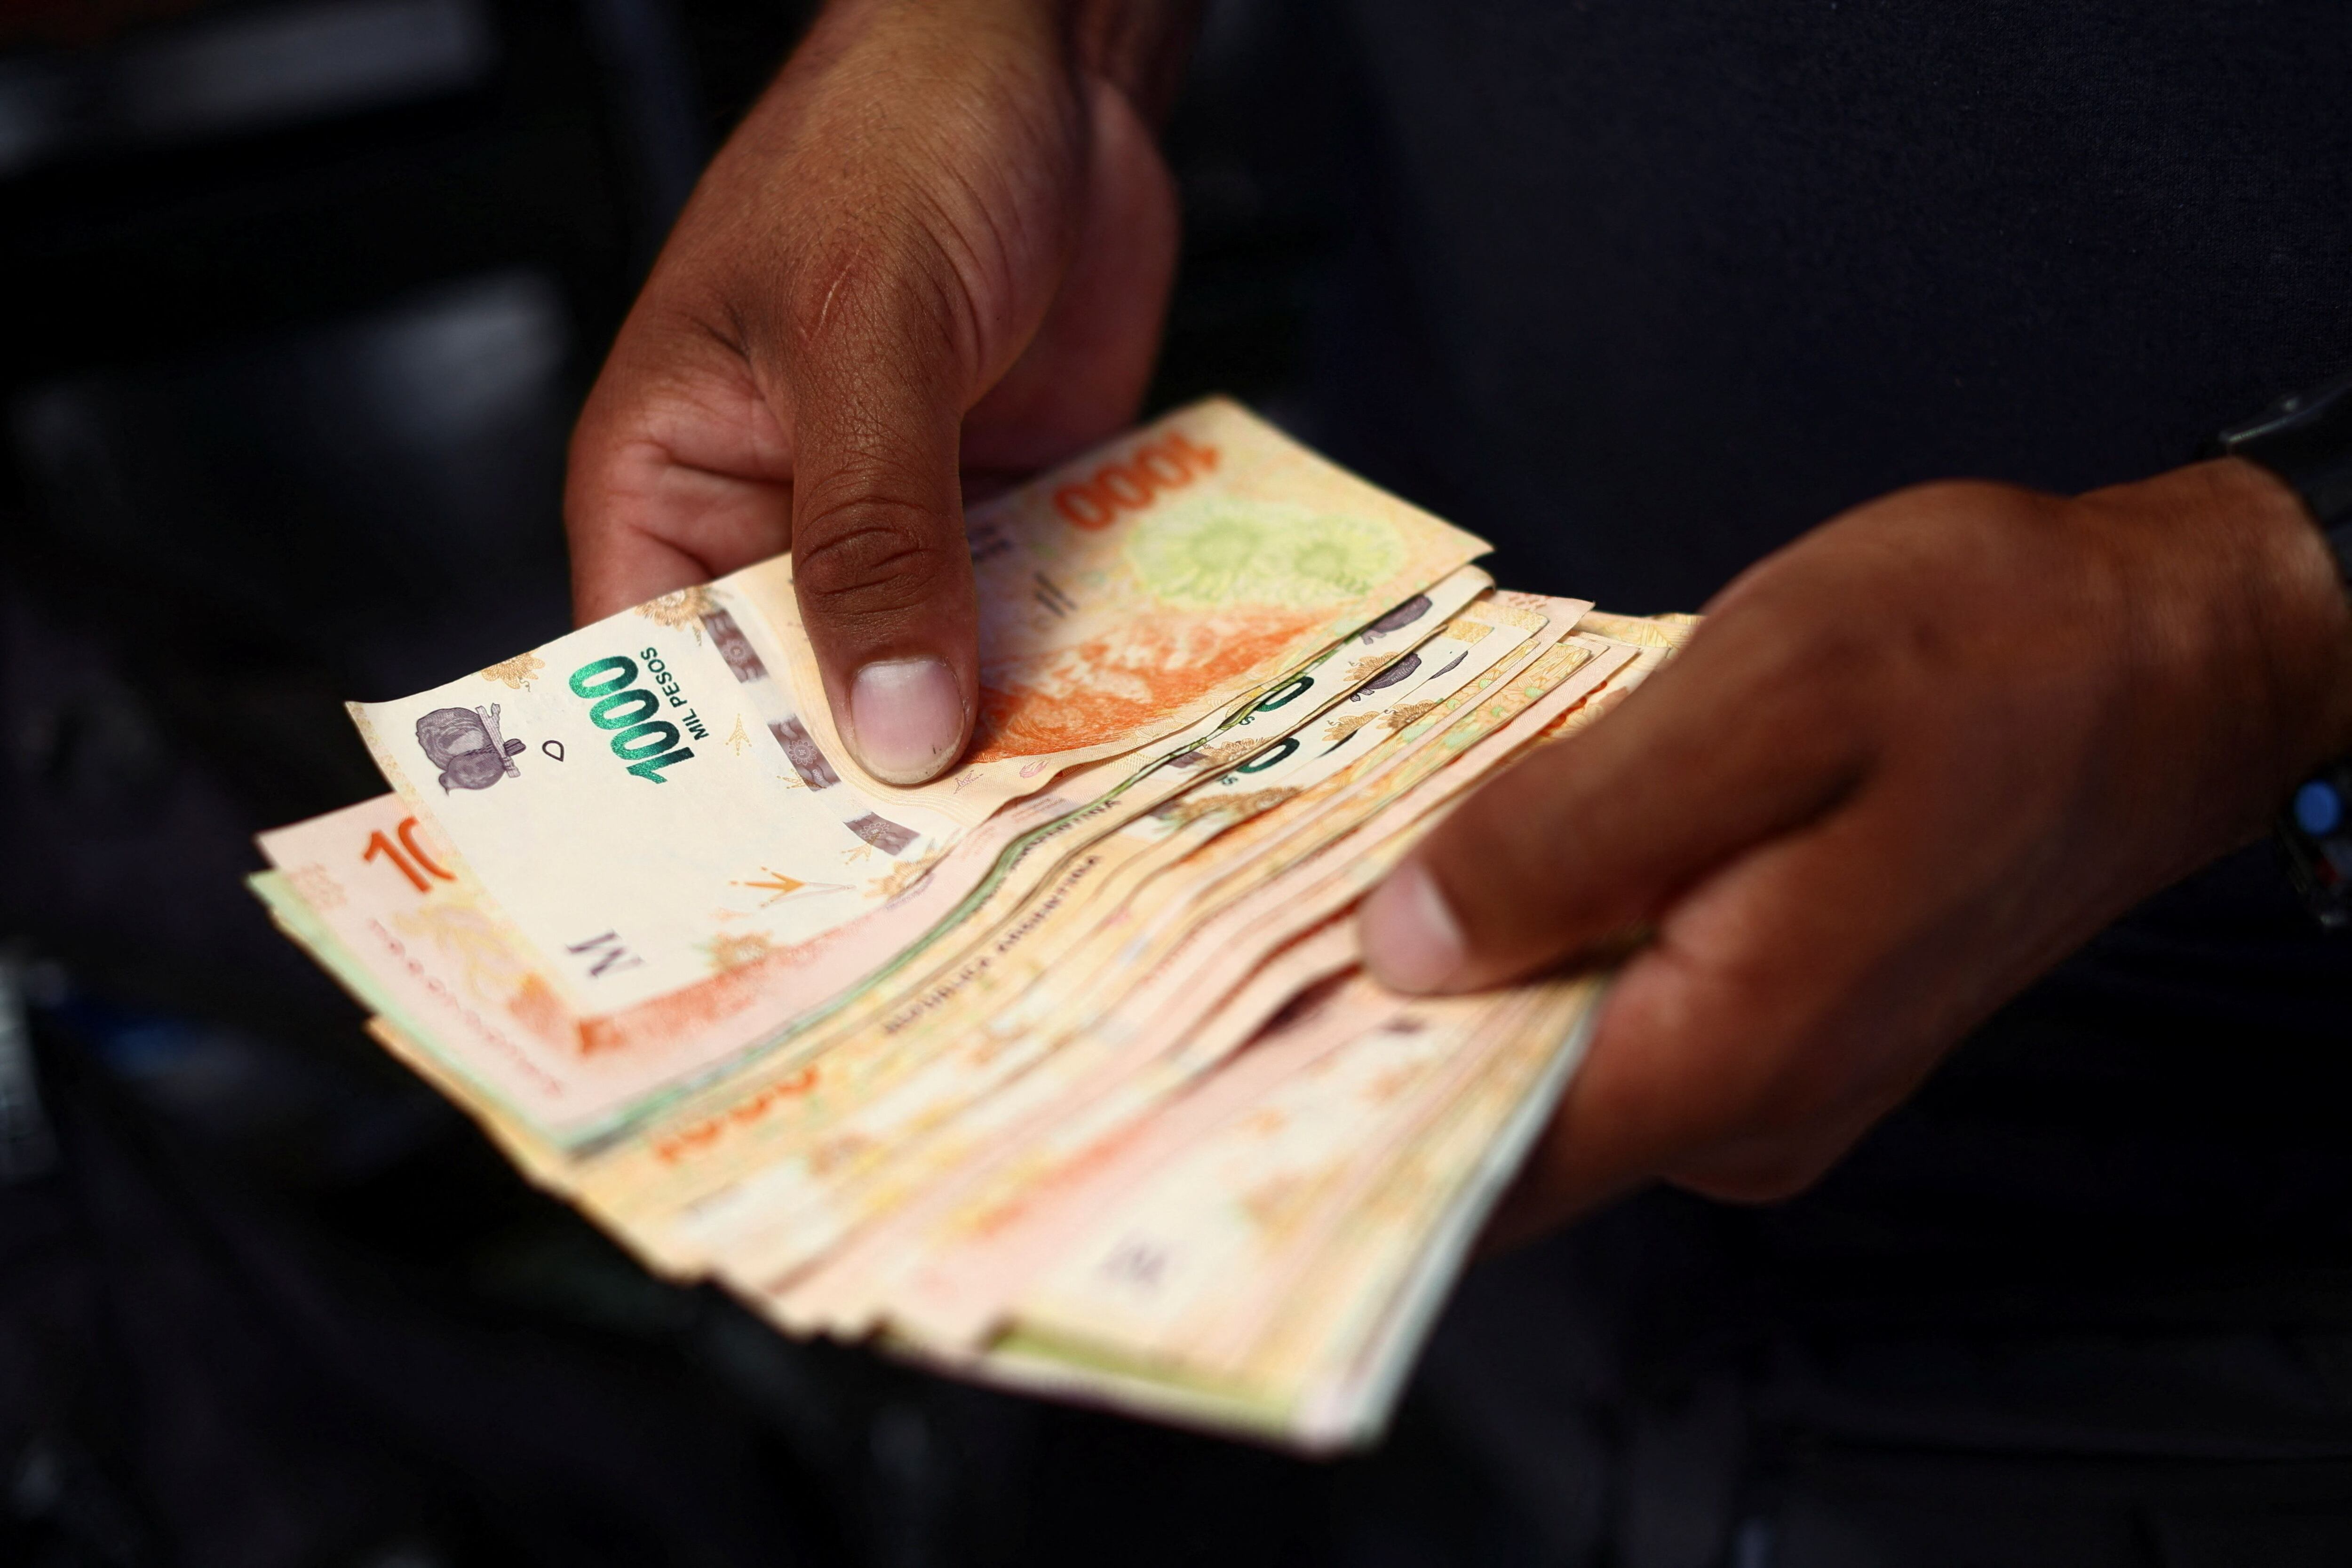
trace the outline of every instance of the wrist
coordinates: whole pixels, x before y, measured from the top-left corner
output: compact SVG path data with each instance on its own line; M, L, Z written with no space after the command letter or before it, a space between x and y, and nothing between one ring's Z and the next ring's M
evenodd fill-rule
M2243 517L2246 531L2267 562L2257 580L2267 589L2268 615L2276 633L2264 641L2274 653L2273 675L2280 688L2292 767L2298 779L2311 768L2352 751L2352 590L2347 590L2343 563L2304 498L2273 470L2231 456L2206 464L2218 502Z
M2245 737L2260 753L2242 759L2269 809L2315 767L2352 748L2352 603L2335 554L2300 496L2273 471L2239 458L2223 457L2188 465L2144 483L2084 497L2086 501L2128 494L2158 507L2179 541L2171 585L2205 616L2216 633L2214 658L2235 668L2220 671L2226 699L2246 702L2253 720Z

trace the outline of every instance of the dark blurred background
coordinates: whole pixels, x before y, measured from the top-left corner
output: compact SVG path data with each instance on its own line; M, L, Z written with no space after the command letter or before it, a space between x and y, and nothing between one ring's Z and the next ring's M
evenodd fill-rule
M565 432L609 340L698 168L788 51L807 7L790 0L0 0L0 685L15 716L0 727L0 1563L454 1568L469 1563L1305 1562L1400 1494L1364 1466L1318 1466L946 1385L852 1351L788 1343L717 1294L655 1282L569 1211L526 1187L457 1114L369 1044L357 1009L275 935L239 880L258 863L249 835L382 789L339 705L414 690L555 635L568 624L558 497ZM1347 184L1344 94L1327 24L1293 0L1216 4L1170 143L1188 204L1185 259L1155 403L1226 389L1281 410L1300 357L1301 319Z

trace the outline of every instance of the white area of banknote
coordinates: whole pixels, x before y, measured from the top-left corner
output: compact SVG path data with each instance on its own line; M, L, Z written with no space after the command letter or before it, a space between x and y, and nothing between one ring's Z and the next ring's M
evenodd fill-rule
M893 870L940 847L947 821L906 810L863 836L806 783L751 691L760 680L740 626L711 604L709 591L688 591L598 622L516 659L407 698L353 707L376 761L415 812L434 822L525 940L573 1012L615 1013L851 923L888 895Z

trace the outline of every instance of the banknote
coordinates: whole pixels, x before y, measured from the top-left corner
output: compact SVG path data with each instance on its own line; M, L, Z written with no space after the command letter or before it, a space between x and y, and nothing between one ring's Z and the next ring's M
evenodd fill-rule
M994 967L928 992L841 1051L861 1051L866 1069L857 1078L835 1081L835 1093L823 1103L801 1102L798 1130L772 1118L757 1162L721 1190L638 1186L605 1197L645 1225L664 1207L681 1213L681 1234L693 1250L748 1281L790 1271L833 1246L941 1158L932 1146L951 1124L965 1141L990 1136L992 1121L1014 1117L1103 1054L1127 1048L1125 1034L1098 1013L1085 1028L1029 1029L1016 1004L1024 992L1066 967L1067 941L1083 941L1100 916L1082 894L1093 875L1109 873L1108 844L1073 867L1079 877L1045 887L1034 905L1010 917ZM1296 932L1260 925L1218 955L1225 967L1186 1005L1156 1009L1161 1019L1175 1019L1222 1000L1259 956Z
M721 1282L788 1333L834 1334L977 1379L1320 1449L1376 1437L1465 1251L1573 1069L1604 982L1571 977L1437 1000L1389 995L1361 971L1354 905L1470 789L1521 756L1600 721L1698 632L1694 618L1614 616L1575 600L1497 590L1470 561L1482 542L1348 476L1229 402L1181 410L970 514L982 609L981 710L972 751L951 774L911 789L866 776L835 728L784 558L661 598L414 696L353 707L392 792L261 837L270 868L251 880L278 925L363 1003L376 1040L461 1106L530 1178L571 1201L656 1272Z
M891 787L859 769L835 732L813 653L799 628L787 559L742 577L742 590L791 647L792 676L810 728L827 756L887 812L922 804L974 823L1055 768L1127 750L1183 727L1234 691L1260 685L1400 606L1489 548L1484 541L1402 502L1312 453L1228 399L1213 399L1183 409L967 513L982 613L980 706L972 746L955 772L927 786Z
M1013 1303L1015 1333L1146 1365L1183 1366L1193 1378L1235 1374L1232 1323L1265 1311L1266 1299L1295 1288L1316 1239L1390 1165L1393 1151L1527 1004L1519 997L1422 999L1399 1008L1375 1030L1347 1034L1255 1094L1239 1099L1214 1126L1198 1134L1070 1243Z
M535 650L405 699L352 706L354 716L380 767L407 804L471 870L571 1009L584 1015L616 1012L844 926L889 895L898 871L945 848L957 824L911 807L888 819L868 809L843 812L833 800L846 789L793 719L783 683L772 678L730 604L729 579L625 611Z
M1202 1029L1187 1024L1142 1033L1111 1027L1100 1012L1080 1031L1031 1040L1026 1061L1016 1059L997 1033L976 1051L998 1073L974 1110L964 1110L957 1093L972 1084L944 1078L923 1119L910 1119L906 1097L877 1108L882 1123L853 1115L845 1124L858 1129L858 1146L845 1162L835 1151L804 1167L784 1163L746 1186L724 1223L730 1239L719 1246L750 1282L792 1270L811 1254L936 1179L936 1168L970 1163L994 1140L1008 1138L1001 1121L1027 1114L1034 1123L1080 1122L1115 1102L1115 1086L1087 1077L1095 1064L1123 1053L1149 1063L1161 1051L1184 1043L1194 1054L1189 1071L1214 1064L1200 1055ZM1260 916L1213 949L1216 968L1194 975L1192 1009L1155 1009L1155 1022L1196 1015L1200 999L1222 999L1297 936L1288 914L1270 924ZM1538 732L1546 715L1538 711L1518 724L1521 738ZM860 1168L869 1171L860 1188L841 1185ZM946 1152L940 1152L940 1121L951 1125ZM1494 759L1507 756L1507 747L1495 747ZM1518 709L1507 702L1496 716ZM1017 1127L1013 1140L1029 1140Z
M1013 1289L1033 1274L1039 1260L1061 1248L1073 1223L1069 1208L1098 1204L1105 1188L1097 1173L1118 1163L1137 1128L1164 1128L1164 1122L1140 1122L1107 1089L1088 1086L1086 1114L1071 1114L1002 1160L1002 1169L967 1173L961 1186L940 1189L924 1213L910 1213L896 1233L868 1241L868 1254L840 1269L850 1281L817 1280L778 1297L789 1308L796 1298L814 1298L813 1311L872 1312L887 1299L893 1322L920 1343L955 1352L976 1348L1002 1327ZM1613 658L1613 667L1551 715L1536 714L1536 744L1564 735L1564 719L1587 719L1643 680L1664 656L1656 646L1644 646L1634 658ZM1169 1061L1159 1067L1171 1094L1193 1082L1186 1061ZM1129 1081L1123 1089L1149 1100L1153 1087Z
M869 884L863 910L797 944L765 946L688 984L619 1009L588 1012L576 1006L540 955L433 824L396 794L261 837L271 863L320 894L316 908L349 951L384 970L383 984L414 995L412 1007L449 1017L430 1037L447 1043L459 1075L559 1143L578 1144L630 1125L714 1067L762 1052L883 969L906 966L960 923L962 902L990 880L1013 890L1036 845L1067 838L1075 821L1090 816L1100 831L1188 784L1187 767L1166 764L1225 735L1280 735L1286 723L1305 723L1348 692L1330 680L1414 659L1414 649L1487 585L1484 573L1463 568L1264 695L1181 731L1140 765L1114 760L1058 775L1045 792L1000 812L951 846L898 864ZM785 788L788 807L809 798Z
M990 1326L975 1332L969 1309L959 1317L951 1291L944 1312L929 1312L924 1294L905 1279L904 1270L893 1268L872 1277L885 1281L885 1292L903 1291L904 1300L885 1311L875 1311L874 1285L870 1277L860 1291L850 1291L849 1311L836 1301L830 1310L820 1297L811 1301L803 1290L800 1311L794 1312L790 1289L763 1293L747 1279L737 1280L738 1288L763 1297L764 1308L782 1321L792 1321L803 1331L813 1326L878 1333L885 1343L901 1343L909 1354L978 1356L974 1367L1009 1383L1047 1386L1073 1375L1073 1368L1089 1364L1087 1356L1064 1355L1058 1364L1038 1347L1051 1343L1053 1336L1008 1328L1011 1320L1003 1307L1007 1290L1003 1277L983 1271L985 1288L975 1293L983 1305L981 1320ZM1267 1393L1270 1384L1244 1385L1229 1377L1220 1385L1217 1377L1194 1367L1180 1374L1164 1369L1156 1385L1151 1375L1138 1377L1131 1368L1099 1367L1076 1375L1097 1394L1139 1408L1154 1408L1156 1401L1173 1412L1178 1406L1194 1409L1196 1413L1223 1410L1227 1420L1243 1424L1244 1409L1257 1412L1251 1419L1293 1424L1292 1437L1305 1441L1304 1396L1289 1392L1277 1398ZM1243 999L1238 992L1233 994L1238 1005L1227 1014L1213 1007L1202 1016L1197 1034L1215 1034L1212 1022L1223 1016L1227 1032L1245 1036L1264 1013L1277 1009L1288 997L1346 964L1351 953L1352 927L1342 920L1331 920L1296 944L1303 958L1295 976L1285 976L1280 969L1281 953L1269 954L1257 991ZM1559 714L1585 711L1593 691L1607 688L1612 683L1605 678L1570 694L1555 685L1548 694L1557 698L1549 706L1560 712L1534 713L1521 709L1515 716L1523 733L1534 723L1534 734L1557 733ZM1349 1431L1370 1430L1362 1422L1377 1422L1378 1388L1360 1375L1360 1354L1342 1369L1351 1381L1346 1386L1371 1389L1370 1395L1341 1396L1326 1390L1319 1396L1327 1406L1356 1411ZM386 864L381 852L373 861L367 860L357 838L345 831L353 867L381 873L384 885L415 894L418 890L397 864ZM551 1176L544 1166L546 1149L539 1148L537 1165L514 1145L514 1128L501 1127L495 1113L485 1117L485 1123L516 1157L543 1181ZM1181 1072L1155 1090L1148 1086L1135 1097L1146 1109L1141 1124L1151 1125L1150 1103L1180 1097L1185 1082ZM414 1061L423 1055L414 1037L431 1031L390 1021L380 1031L386 1040L401 1040ZM1443 632L1423 645L1432 656L1424 663L1440 668L1452 662L1455 643L1447 642ZM422 824L412 824L407 833L430 859L436 847ZM953 1276L954 1247L940 1245L935 1236L930 1240L949 1276ZM1335 717L1345 718L1345 706L1328 710L1311 733L1324 735ZM1377 1324L1390 1322L1371 1308L1358 1306L1354 1318ZM383 829L396 841L401 840L401 819L394 819ZM1418 689L1405 677L1392 683L1401 696ZM988 1233L1003 1231L1003 1187L998 1188L1000 1220ZM1212 785L1234 777L1230 764L1225 771L1203 781ZM840 1269L833 1275L835 1280L856 1280L856 1270ZM661 1248L640 1251L657 1263L665 1258ZM1232 1045L1212 1049L1212 1057L1231 1056ZM1486 715L1489 721L1511 708L1507 702ZM550 1185L567 1186L569 1172L558 1174ZM1049 1191L1064 1183L1047 1182L1039 1184ZM880 1257L890 1259L887 1248L875 1248ZM1368 701L1378 701L1381 692L1365 694ZM315 892L320 891L316 879L306 879ZM1400 1340L1409 1353L1411 1337ZM1018 1213L1022 1206L1017 1200L1010 1207ZM1430 729L1423 729L1421 737L1425 744ZM1431 718L1425 711L1416 720ZM1039 1232L1030 1232L1033 1245ZM1065 1235L1058 1245L1067 1247ZM1251 990L1246 981L1240 990Z

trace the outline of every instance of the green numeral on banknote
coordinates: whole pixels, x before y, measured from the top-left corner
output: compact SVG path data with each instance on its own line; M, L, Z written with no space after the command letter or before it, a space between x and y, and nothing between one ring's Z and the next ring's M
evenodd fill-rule
M654 693L644 688L636 688L604 697L593 705L590 711L591 720L600 728L620 730L641 725L658 710L661 702Z
M665 721L651 721L635 725L613 737L611 743L613 751L625 762L638 763L669 751L677 746L679 737L676 727Z
M631 773L656 782L665 782L660 774L661 769L672 764L692 758L696 755L691 748L680 748L632 763L627 769Z
M675 725L650 718L660 707L662 699L647 688L631 686L640 672L636 662L624 655L612 655L585 664L570 675L569 685L577 695L593 700L588 716L600 728L619 731L611 737L611 748L627 766L628 772L659 784L666 781L661 769L694 757L693 749L677 746L681 735Z
M627 688L636 678L638 667L635 661L625 656L613 655L584 665L572 674L569 683L572 691L583 698L600 698Z
M1284 760L1299 749L1300 742L1296 737L1286 737L1262 755L1239 766L1234 771L1241 774L1253 774L1264 771Z
M1285 706L1315 686L1316 683L1311 675L1303 674L1294 677L1256 705L1252 712L1267 712Z

